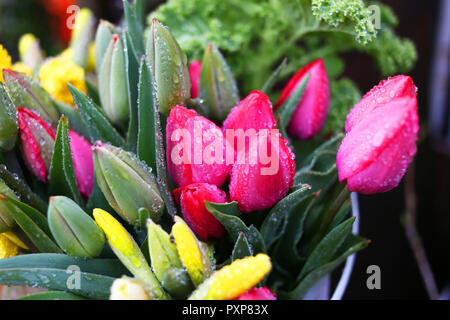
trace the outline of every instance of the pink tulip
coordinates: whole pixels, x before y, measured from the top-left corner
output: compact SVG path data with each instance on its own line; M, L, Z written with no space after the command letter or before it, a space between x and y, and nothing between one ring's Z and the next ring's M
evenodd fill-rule
M257 130L262 129L272 129L276 128L276 121L273 114L272 104L269 98L262 91L252 91L249 95L236 106L232 108L230 113L225 120L222 128L225 134L227 129L233 129L231 130L241 129L245 131L249 129L253 129Z
M19 107L17 108L18 116L18 123L20 131L21 146L23 157L27 166L36 177L43 182L48 183L48 173L50 168L54 145L55 135L54 129L35 113L25 108Z
M94 183L94 168L93 157L92 153L91 144L78 134L74 131L70 131L69 133L71 152L72 150L72 158L77 184L81 194L87 199L90 195L93 189Z
M25 162L34 175L43 182L47 183L54 147L54 142L56 138L55 130L34 112L25 108L18 107L18 119L20 134L22 151ZM87 199L93 189L94 177L93 158L90 144L83 138L73 131L69 131L70 143L72 154L72 158L77 184L82 195Z
M419 127L419 121L417 107L417 100L414 94L392 99L386 103L373 106L372 110L360 115L358 121L354 121L346 135L337 153L337 167L340 181L347 184L348 190L368 194L383 192L391 190L399 184L416 151L416 144Z
M207 183L219 186L223 185L228 177L232 165L226 163L226 150L225 146L226 142L223 136L221 129L209 120L199 115L193 110L180 106L176 106L171 111L167 120L166 135L166 139L167 149L166 154L169 174L174 181L179 187L183 187L193 183Z
M201 67L202 65L200 61L192 61L189 65L189 73L191 85L191 98L195 98L194 99L199 97L199 91L200 81Z
M176 191L174 192L175 196L179 195L179 200L184 220L199 238L204 241L207 241L212 238L219 238L223 236L225 232L225 230L221 223L206 209L204 201L208 201L216 203L227 203L227 198L226 193L218 188L217 186L205 183L194 183L183 188L179 188L181 192Z
M234 300L276 300L276 296L275 293L271 292L267 287L256 287L242 294L237 298Z
M287 140L281 137L277 130L268 131L266 128L265 132L269 134L264 134L264 130L259 132L256 139L249 145L249 149L238 151L237 160L232 169L229 188L230 196L231 201L237 201L241 211L248 212L270 208L287 195L288 192L293 183L295 172L295 157L290 148L287 144ZM266 156L270 154L268 158Z
M310 76L302 97L298 104L296 109L288 126L288 132L292 137L303 140L312 138L320 131L324 124L328 113L330 96L327 74L322 59L318 59L300 69L290 80L283 90L275 108L278 109L290 96L295 90L304 78L309 74Z
M387 103L396 98L410 95L415 97L417 94L417 90L410 76L398 75L386 80L382 80L378 85L374 87L352 108L347 117L345 127L345 132L348 133L354 125L358 123L375 109Z

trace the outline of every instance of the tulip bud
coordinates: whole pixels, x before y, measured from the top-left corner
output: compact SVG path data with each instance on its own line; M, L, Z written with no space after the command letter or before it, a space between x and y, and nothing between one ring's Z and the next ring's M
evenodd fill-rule
M153 273L138 245L122 225L113 217L107 212L101 209L94 209L93 215L96 222L105 234L112 249L121 262L127 267L129 271L145 284L145 287L150 294L152 298L159 299L167 299L168 297L161 287L160 284Z
M7 151L11 150L14 146L16 141L17 133L17 127L18 125L17 120L17 116L15 108L6 91L4 86L0 82L0 151Z
M276 128L276 121L273 114L271 101L262 91L252 91L248 96L232 109L230 113L223 123L222 129L229 143L233 146L236 151L240 151L245 146L248 150L248 143L243 144L243 140L239 141L238 130L242 130L242 133L246 134L250 134L253 129L255 133L261 129L267 129L271 130Z
M376 108L385 104L396 98L410 95L415 97L417 94L417 89L412 80L411 77L403 75L398 75L382 81L368 92L364 96L350 111L347 117L345 127L345 132L348 133L352 128L354 126L361 121Z
M250 290L242 294L237 298L234 300L276 300L276 295L272 292L266 287L256 287L258 288L253 288Z
M8 69L4 69L3 74L5 81L5 85L12 101L16 107L23 107L37 112L39 116L53 124L57 123L59 119L59 113L51 96L32 78L24 74L20 74L14 71Z
M51 163L54 146L54 141L56 137L53 129L46 122L33 112L20 106L18 109L18 122L20 131L20 135L23 158L28 167L38 179L46 183L49 179L47 178Z
M317 134L324 125L327 115L329 107L330 94L327 73L322 59L318 59L300 69L290 80L283 90L275 108L278 109L289 97L293 93L297 87L308 74L310 75L307 85L288 126L288 132L295 138L303 140L311 138Z
M220 186L224 184L229 174L230 167L225 160L226 154L225 141L222 131L214 123L203 117L198 115L194 110L187 109L181 106L177 106L171 110L167 120L166 135L166 143L167 147L166 154L170 176L179 187L183 187L193 183L199 183L203 182L213 184Z
M186 56L176 41L170 33L167 27L163 26L159 21L153 18L147 45L147 55L149 59L153 79L160 112L165 115L168 115L170 110L177 105L183 105L186 99L190 98L190 83Z
M262 129L257 135L250 144L248 150L243 150L238 152L236 161L231 172L231 176L229 189L231 201L237 201L241 211L248 212L270 208L287 195L288 192L293 183L295 172L295 157L290 148L287 144L287 140L281 137L278 130L272 130Z
M27 33L22 36L19 41L19 50L20 60L27 66L32 70L34 70L40 65L43 60L43 57L40 46L39 41L33 34Z
M16 224L14 219L11 215L11 212L16 209L10 201L6 201L2 198L0 198L0 234L8 231L17 225ZM8 187L2 179L0 179L0 194L5 194L13 199L18 200L18 198L14 192Z
M88 199L93 189L94 183L94 169L93 156L91 147L90 143L74 131L69 131L70 144L72 155L73 166L78 188L85 199Z
M6 49L0 43L0 82L4 83L3 73L2 70L5 69L11 68L12 61L11 57Z
M0 259L2 259L16 256L20 254L20 247L18 246L7 237L5 235L1 234L0 235Z
M129 223L137 227L140 222L139 215L139 211L142 207L149 212L152 220L158 220L163 212L164 204L154 178L151 172L150 168L148 168L133 155L119 148L107 144L99 143L93 148L94 156L94 161L95 175L99 186L112 208L124 219Z
M70 47L73 51L73 55L72 60L78 65L84 68L87 62L88 52L89 45L93 40L95 29L95 24L96 20L91 10L87 8L84 8L80 10L75 18L75 23L71 38Z
M126 80L125 59L122 42L117 34L114 34L111 40L100 68L99 79L99 94L102 107L109 119L115 124L124 127L126 126L129 116L128 93Z
M91 217L86 213L72 200L63 196L55 196L50 198L48 210L47 214L49 226L52 234L59 246L68 255L73 256L91 258L98 256L101 252L104 246L105 242L104 234Z
M270 271L272 267L270 257L265 254L257 254L259 255L246 257L242 259L238 259L232 262L232 263L213 273L211 277L201 284L192 294L189 298L189 300L228 300L233 299L239 296L255 286L264 279L264 278Z
M170 235L166 232L158 225L149 219L147 224L148 232L148 244L151 264L153 271L160 282L162 281L164 275L169 269L174 268L181 268L182 266L180 259L179 259L176 247L170 240Z
M337 153L336 164L340 181L347 184L348 190L366 194L370 194L389 191L399 184L407 169L417 149L416 144L419 127L419 122L417 110L417 98L411 94L404 97L396 98L384 104L378 105L352 126L350 131L346 135Z
M170 295L176 299L186 299L191 292L194 288L187 272L185 268L169 268L164 274L162 278L161 283L166 290L170 293Z
M123 276L122 278L114 280L114 281L111 287L111 291L110 300L151 300L151 298L146 290L144 284L139 280Z
M215 45L210 44L206 50L203 57L200 81L200 90L199 97L208 108L206 116L221 122L226 118L229 113L231 108L237 104L239 100L237 85L229 67L221 54Z
M209 258L206 245L198 240L186 223L179 217L175 215L175 223L172 227L172 234L175 240L178 253L184 267L185 267L194 286L200 285L204 279L209 277L212 272L212 263Z
M200 77L201 71L201 67L202 65L200 61L191 61L188 68L190 81L191 83L191 98L195 99L199 97Z
M97 73L100 73L101 66L105 55L107 51L115 30L114 26L110 22L103 20L101 20L97 29L95 40L95 61Z
M207 241L211 238L219 238L223 236L225 232L225 230L221 223L206 209L204 201L208 201L216 203L227 203L227 194L216 186L205 183L197 183L195 184L191 184L183 188L180 197L180 204L184 220L199 238L204 241Z

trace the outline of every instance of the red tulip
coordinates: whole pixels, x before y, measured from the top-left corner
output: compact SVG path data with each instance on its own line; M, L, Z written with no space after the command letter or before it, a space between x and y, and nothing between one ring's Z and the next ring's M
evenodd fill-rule
M271 292L267 287L256 287L242 294L234 300L276 300L276 296L275 293Z
M371 111L366 112L356 121L350 127L337 153L337 167L340 181L347 184L348 190L368 194L383 192L391 190L399 184L416 151L416 144L419 124L416 95L408 95L392 99L386 103L374 105Z
M237 201L241 211L248 212L270 208L280 200L285 197L293 183L295 172L295 157L287 143L286 139L282 138L277 130L271 130L263 129L257 134L257 138L249 145L249 149L239 151L237 157L236 163L233 165L229 187L230 197L231 201Z
M166 135L166 139L167 149L166 154L169 173L173 180L179 187L183 187L193 183L207 183L219 186L223 185L228 177L231 168L231 164L227 164L225 160L226 155L225 140L221 130L214 123L203 117L198 115L195 111L181 106L176 106L171 111L167 120Z
M346 133L350 131L354 125L358 123L375 109L389 102L397 97L410 96L417 96L417 90L410 76L398 75L397 76L383 80L376 86L371 89L350 111L346 119L345 130Z
M300 69L290 80L283 90L275 108L278 109L290 96L305 77L309 74L310 76L302 97L298 104L296 109L288 126L288 133L295 138L303 140L312 138L320 131L324 124L328 113L330 96L327 74L322 59L318 59Z
M18 124L19 124L22 153L26 164L35 176L40 180L46 183L48 180L47 176L50 168L54 145L55 135L54 129L35 113L25 108L18 107Z
M23 155L25 162L34 175L40 180L47 183L54 147L54 142L56 138L55 130L34 112L20 106L18 109L18 118L22 150ZM82 195L86 198L88 198L93 188L94 178L94 172L91 145L83 138L73 131L69 131L70 143L72 154L72 158L77 184Z
M204 201L208 201L216 203L227 203L227 198L226 193L218 188L217 186L205 183L194 183L183 188L175 189L177 190L181 189L181 193L177 191L174 192L176 198L176 194L179 194L179 200L184 220L199 238L204 241L207 241L212 238L219 238L224 235L225 230L221 223L207 210L204 204Z
M276 121L273 114L272 104L269 98L262 91L252 91L249 95L236 106L232 108L230 113L224 121L222 129L223 129L224 133L229 129L242 129L245 131L249 129L253 129L257 130L262 129L272 129L276 128Z
M191 83L191 98L195 98L194 99L199 97L199 93L200 79L201 69L202 63L199 61L192 61L189 65L188 69Z

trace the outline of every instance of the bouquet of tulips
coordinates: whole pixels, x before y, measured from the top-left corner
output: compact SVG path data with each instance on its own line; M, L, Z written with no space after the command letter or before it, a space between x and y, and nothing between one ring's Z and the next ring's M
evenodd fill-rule
M369 241L352 233L350 192L369 194L388 191L399 184L416 151L418 120L416 89L410 77L399 75L380 82L355 105L347 116L344 133L318 135L326 120L330 104L330 92L326 69L321 59L310 62L291 77L274 106L269 98L283 66L276 69L262 87L242 96L229 66L217 47L211 43L205 50L202 61L188 61L169 29L155 19L144 33L142 1L137 0L132 4L124 1L125 22L119 27L102 20L97 28L93 14L86 8L78 13L69 48L56 57L44 58L37 39L30 35L23 36L19 44L21 61L13 64L5 49L0 48L0 150L0 284L44 288L49 290L24 297L28 299L234 299L245 300L302 299L316 282L331 272L351 255L367 246Z

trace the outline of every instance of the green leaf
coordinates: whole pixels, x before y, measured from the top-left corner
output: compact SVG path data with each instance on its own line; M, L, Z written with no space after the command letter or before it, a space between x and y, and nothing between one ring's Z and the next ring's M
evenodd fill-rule
M271 210L263 222L261 229L261 234L265 242L268 249L270 249L273 245L284 233L286 229L289 220L289 216L292 209L295 206L305 199L305 197L312 193L310 191L311 187L308 185L303 185L298 189L291 193L277 203Z
M350 234L345 242L339 250L339 251L332 260L308 273L298 282L293 290L289 292L278 291L278 299L287 299L298 300L303 298L311 287L320 279L331 272L351 255L367 247L369 241L354 235Z
M127 78L127 84L129 112L129 122L127 136L127 144L128 150L136 153L138 141L138 127L139 123L138 110L138 100L139 68L139 60L137 56L136 50L132 42L130 34L128 31L124 31L122 39L125 52L125 66Z
M69 123L70 129L75 131L80 134L87 139L91 138L90 137L89 132L83 120L79 110L70 105L61 102L55 101L55 104L57 108L61 115L65 115L69 121Z
M122 147L125 143L124 140L116 130L89 97L68 83L68 87L73 97L75 102L79 109L83 120L89 132L91 144L96 142L94 141L100 140L104 142L108 142L116 146Z
M315 269L327 263L332 259L339 248L344 242L349 234L351 233L351 228L355 219L356 218L352 217L336 227L322 239L307 259L300 273L298 278L300 279Z
M263 238L258 230L252 225L248 228L245 224L240 218L236 216L236 203L218 204L206 201L204 202L205 206L208 211L216 217L219 221L225 228L234 242L236 242L242 232L246 236L250 246L254 253L266 252L265 244Z
M68 129L68 120L62 115L58 125L54 148L50 170L49 189L50 195L64 195L74 200L82 207L84 204L78 189L73 166Z
M85 80L88 96L92 99L95 104L100 105L100 98L99 94L98 89L88 78L85 78Z
M231 256L232 261L236 260L237 259L241 259L248 256L252 256L253 254L252 250L244 233L243 232L239 234L238 238L235 243L232 253L232 258Z
M42 214L36 212L36 210L30 207L3 194L1 196L5 198L1 201L9 201L16 205L17 209L10 212L11 215L19 226L25 233L31 241L41 252L62 253L62 251L52 240L47 233L48 232L49 234L48 225L45 219L45 225L41 218L37 218ZM22 208L27 209L22 212Z
M16 175L10 172L5 165L0 165L0 177L6 184L10 188L15 191L16 194L27 204L37 209L42 212L47 212L47 205L38 195L34 193L26 183Z
M141 13L142 7L141 0L136 0L132 7L127 0L123 0L123 4L125 20L126 27L130 35L133 44L139 56L144 53L143 27L142 18L142 11Z
M74 294L62 291L46 291L48 292L44 292L32 294L17 298L17 299L14 300L85 300L85 298L78 296Z
M298 104L302 97L307 85L310 76L308 73L292 93L288 99L283 104L277 112L276 115L279 116L284 129L287 127L296 109Z
M142 160L150 167L151 167L153 172L156 172L156 145L155 122L154 113L155 111L153 103L153 88L151 74L149 67L145 58L141 58L139 86L138 111L139 126L137 146L137 156Z
M278 79L279 79L281 71L286 67L287 62L287 58L284 58L280 64L270 76L266 81L261 89L261 91L267 94L272 88L275 84Z
M69 256L64 254L46 253L39 253L37 254L30 254L22 255L0 260L0 269L6 269L21 268L28 269L33 268L46 269L53 268L66 270L69 266L76 265L84 272L96 274L100 274L111 277L120 277L123 275L130 275L129 272L118 259L89 259Z

